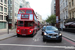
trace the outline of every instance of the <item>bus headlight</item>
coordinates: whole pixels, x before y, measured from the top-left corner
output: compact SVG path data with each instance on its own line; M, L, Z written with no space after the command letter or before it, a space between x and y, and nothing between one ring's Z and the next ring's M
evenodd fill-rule
M30 32L31 34L31 31Z
M19 30L16 31L19 32Z

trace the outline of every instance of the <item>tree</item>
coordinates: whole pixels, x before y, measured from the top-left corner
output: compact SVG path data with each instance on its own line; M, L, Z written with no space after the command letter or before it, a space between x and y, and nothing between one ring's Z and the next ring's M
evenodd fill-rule
M50 15L52 16L48 16L47 20L45 21L54 25L56 22L56 15Z

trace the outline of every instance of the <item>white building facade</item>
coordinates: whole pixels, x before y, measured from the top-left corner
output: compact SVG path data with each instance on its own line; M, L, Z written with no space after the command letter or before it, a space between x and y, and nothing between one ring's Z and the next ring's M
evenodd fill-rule
M26 6L27 8L31 8L30 5L30 3L28 2L26 2Z
M21 8L31 8L30 5L30 3L24 0L21 0L20 7Z
M21 0L20 4L20 8L25 8L26 6L26 0Z
M38 17L38 22L39 20L41 24L42 22L42 16L40 14Z
M13 29L15 27L15 23L17 20L18 11L20 7L20 2L22 1L18 0L8 0L8 10L9 20L9 24L12 24ZM17 1L18 1L18 2L17 3Z
M41 24L43 22L42 17L40 14L36 13L36 15L38 19L37 19Z
M67 18L68 20L68 0L60 0L60 28L65 28L64 23Z
M8 28L7 25L6 17L8 14L8 0L0 0L0 30L6 30Z
M15 28L15 24L17 21L17 17L19 8L27 7L26 6L26 1L24 0L8 0L8 10L9 20L9 24L11 24L13 28Z
M55 0L52 0L51 7L51 15L54 15L56 12L56 5Z

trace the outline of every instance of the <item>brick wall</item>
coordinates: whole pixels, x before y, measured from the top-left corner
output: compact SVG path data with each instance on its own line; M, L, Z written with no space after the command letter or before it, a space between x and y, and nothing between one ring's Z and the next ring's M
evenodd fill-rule
M56 16L58 16L58 20L60 20L60 0L55 0L56 4ZM60 23L57 23L56 26L58 28L60 28Z

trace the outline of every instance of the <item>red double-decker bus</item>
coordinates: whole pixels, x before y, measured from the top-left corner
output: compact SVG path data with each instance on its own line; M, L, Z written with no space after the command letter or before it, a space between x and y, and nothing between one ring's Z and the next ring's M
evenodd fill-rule
M41 28L41 24L38 20L38 30L42 29Z
M17 37L22 36L20 35L24 36L29 35L34 36L37 32L38 28L37 27L38 24L37 17L35 14L33 9L31 8L20 8L18 12L18 16L17 20L18 18L17 23L17 28L16 33L17 31Z

